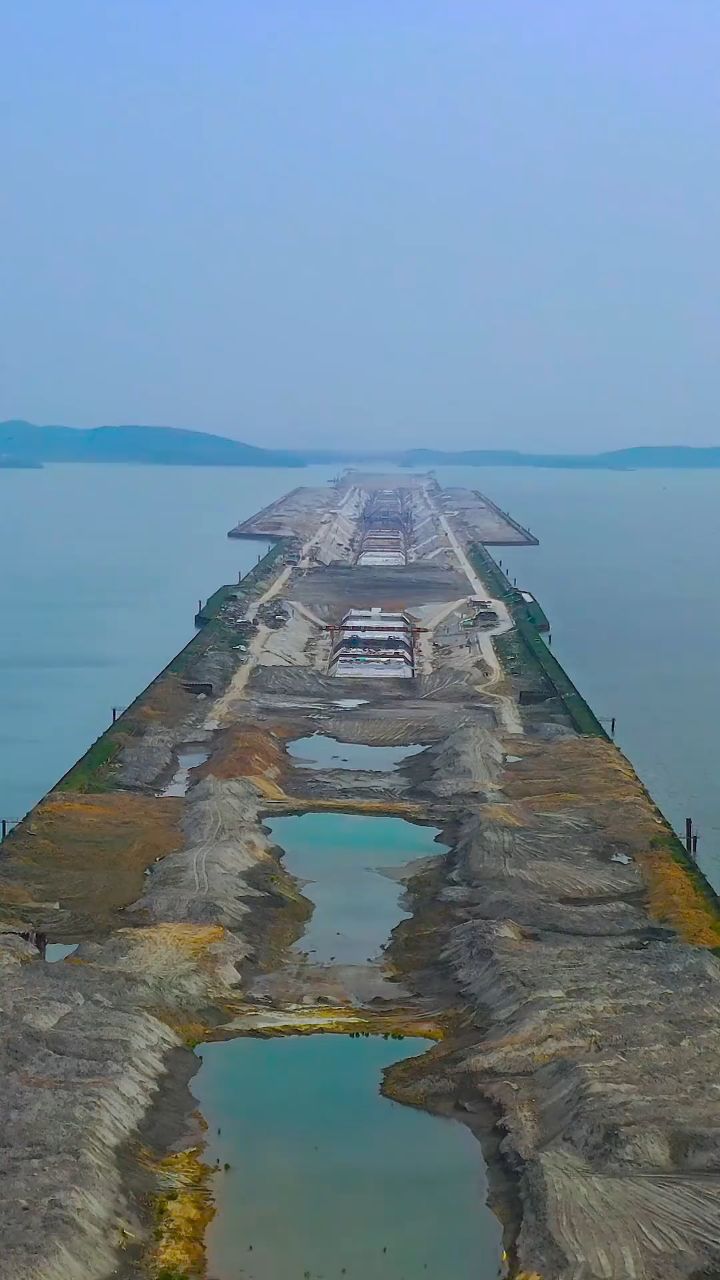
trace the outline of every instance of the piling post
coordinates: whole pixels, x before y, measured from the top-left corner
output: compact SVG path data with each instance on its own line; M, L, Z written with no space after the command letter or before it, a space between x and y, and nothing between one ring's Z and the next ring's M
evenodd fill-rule
M695 833L693 833L692 838L692 855L695 860L697 860L697 853L698 835Z
M614 715L611 719L611 735L614 739L615 734L616 718Z
M7 819L3 817L0 821L0 842L4 841L7 834Z
M692 856L692 850L693 834L692 827L693 825L691 817L686 817L685 822L685 847L688 855Z

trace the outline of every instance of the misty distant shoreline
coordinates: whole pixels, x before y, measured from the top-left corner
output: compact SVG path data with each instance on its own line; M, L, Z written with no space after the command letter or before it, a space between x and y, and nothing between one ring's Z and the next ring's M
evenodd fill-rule
M301 468L313 464L345 466L373 463L429 468L440 466L519 467L583 470L720 469L720 446L704 447L676 446L642 446L589 454L529 453L513 450L441 450L422 448L390 451L306 449L267 449L203 431L136 425L83 428L64 426L40 426L21 420L0 421L0 468L37 469L48 463L78 462L161 465L269 467Z

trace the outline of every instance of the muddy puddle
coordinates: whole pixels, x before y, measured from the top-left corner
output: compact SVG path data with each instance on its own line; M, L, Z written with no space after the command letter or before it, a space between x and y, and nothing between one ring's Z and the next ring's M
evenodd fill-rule
M397 767L401 762L423 750L423 745L393 747L346 743L325 735L315 734L288 743L288 753L299 767L332 768L387 772Z
M480 1146L464 1125L392 1102L378 1092L384 1066L427 1049L423 1040L352 1039L344 1034L269 1039L243 1039L202 1046L203 1065L192 1086L209 1126L208 1161L220 1166L213 1182L218 1212L208 1231L209 1276L217 1280L419 1280L495 1280L500 1273L500 1224L485 1204L487 1190Z
M302 882L302 892L315 906L303 936L293 948L318 963L360 964L376 957L396 925L408 915L399 904L405 888L382 870L399 867L412 860L446 852L446 847L435 842L436 828L415 825L399 818L327 813L309 813L301 816L281 817L268 822L273 841L284 849L283 862L288 871Z
M179 750L177 755L178 767L170 782L163 792L164 796L184 796L187 792L189 784L189 777L191 770L204 763L208 759L209 751L199 744L188 744Z

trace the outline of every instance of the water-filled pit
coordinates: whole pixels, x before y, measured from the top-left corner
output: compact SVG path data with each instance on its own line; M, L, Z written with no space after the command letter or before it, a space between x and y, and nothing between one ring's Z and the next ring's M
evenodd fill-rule
M209 751L199 744L187 744L177 752L178 768L162 794L166 796L186 796L189 784L189 777L191 770L204 763L208 759Z
M202 1047L203 1066L192 1085L211 1134L205 1159L220 1166L213 1183L217 1212L208 1232L209 1275L216 1280L335 1280L497 1280L501 1253L501 1225L487 1207L485 1168L479 1143L465 1126L386 1099L378 1090L384 1066L427 1049L427 1042L413 1038L398 1042L377 1037L355 1039L345 1035L314 1035L263 1040L246 1038Z
M288 743L288 753L298 766L306 768L331 768L370 771L387 773L398 767L401 762L423 750L423 745L395 746L375 746L342 742L334 738L317 733Z
M44 959L49 963L54 963L64 959L73 954L77 950L79 943L70 944L60 943L47 943L45 948Z
M416 825L399 818L354 815L339 813L308 813L301 816L274 818L268 824L273 840L284 849L283 862L288 871L302 882L302 892L315 906L303 937L294 945L294 950L309 955L313 962L359 964L377 956L395 926L408 915L399 904L405 887L389 875L383 874L383 869L398 868L413 860L446 852L445 846L436 843L437 828Z
M342 1033L261 1039L247 1037L201 1046L202 1064L192 1086L208 1126L207 1161L219 1169L213 1181L217 1212L208 1232L209 1276L222 1280L404 1280L496 1280L501 1263L501 1227L487 1206L485 1166L478 1142L463 1124L395 1103L379 1093L383 1068L429 1047L422 1039L355 1038ZM376 957L405 913L400 903L403 885L381 872L446 850L435 841L436 830L399 819L323 812L271 819L268 824L274 841L282 847L284 863L315 906L304 936L294 947L316 963L362 964Z

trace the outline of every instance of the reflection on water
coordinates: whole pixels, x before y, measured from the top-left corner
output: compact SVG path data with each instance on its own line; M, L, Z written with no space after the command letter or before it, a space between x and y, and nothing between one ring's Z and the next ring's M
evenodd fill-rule
M395 768L404 760L424 750L422 745L391 747L342 742L329 736L314 734L288 743L288 752L299 766L388 772Z
M201 747L194 747L189 745L185 748L180 750L177 755L178 763L178 768L170 782L163 792L164 796L184 796L187 792L189 784L189 775L191 770L204 763L208 758L209 752Z
M192 1086L212 1134L206 1158L220 1166L213 1184L219 1210L208 1232L209 1274L215 1280L340 1280L497 1280L501 1251L500 1224L484 1203L487 1192L481 1147L464 1125L385 1100L378 1091L383 1067L428 1048L426 1042L411 1038L402 1042L328 1035L272 1039L243 1039L202 1046L203 1064Z
M284 866L303 882L302 892L316 905L303 937L295 945L295 950L307 954L315 962L362 963L378 954L395 926L408 914L399 906L404 887L377 868L397 868L411 860L444 852L446 847L435 843L436 828L417 826L399 818L358 816L338 813L311 813L300 816L274 818L268 824L274 841L284 849Z

